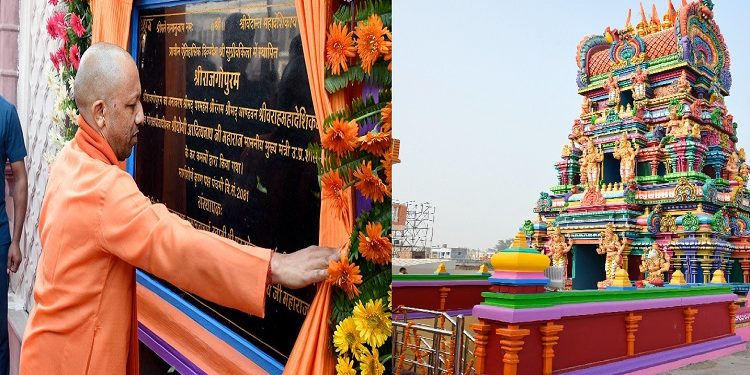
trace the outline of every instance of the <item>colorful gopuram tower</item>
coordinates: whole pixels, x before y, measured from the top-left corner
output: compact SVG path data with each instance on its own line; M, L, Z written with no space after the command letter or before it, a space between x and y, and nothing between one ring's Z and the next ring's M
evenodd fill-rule
M655 6L648 17L641 6L638 24L633 27L629 11L624 29L605 28L604 34L585 36L576 49L578 93L584 97L580 118L575 119L568 140L556 165L559 184L540 196L535 209L537 219L526 223L523 230L530 245L540 250L567 249L567 275L574 289L592 289L609 274L604 262L617 261L632 281L644 278L639 269L644 251L648 252L654 242L671 259L666 281L674 270L681 270L688 282L709 282L714 271L721 269L730 281L750 283L750 211L747 186L748 170L744 149L737 147L736 124L724 101L731 88L730 55L719 28L713 17L713 3L709 0L686 2L676 11L670 0L665 16L659 17Z

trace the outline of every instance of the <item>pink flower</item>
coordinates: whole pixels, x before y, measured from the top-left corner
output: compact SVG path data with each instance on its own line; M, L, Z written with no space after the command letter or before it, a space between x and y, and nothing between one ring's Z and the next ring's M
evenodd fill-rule
M57 56L57 53L50 53L50 59L53 64L54 68L59 71L59 66L60 62Z
M86 30L86 29L82 24L81 18L77 15L78 14L72 13L70 19L70 24L74 32L79 38L85 34Z
M57 62L57 68L61 68L68 64L67 63L67 52L65 46L61 46L54 54L55 58L53 60L53 65L56 60Z
M70 49L70 61L72 64L74 69L77 70L80 62L80 51L78 45L73 45Z
M59 0L49 0L49 3L54 6L56 6L58 4Z
M66 12L57 12L48 19L47 26L47 31L50 36L54 39L60 38L65 35L67 26L66 21Z

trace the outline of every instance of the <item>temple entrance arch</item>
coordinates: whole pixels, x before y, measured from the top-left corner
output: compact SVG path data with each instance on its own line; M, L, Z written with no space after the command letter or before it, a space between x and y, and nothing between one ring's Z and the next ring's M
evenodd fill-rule
M603 170L602 183L605 184L620 182L621 181L620 174L620 161L614 158L613 153L604 153L603 164Z
M580 244L582 245L574 245L572 249L573 257L573 270L572 281L574 290L597 289L597 283L606 278L605 269L605 255L601 255L596 252L597 245Z

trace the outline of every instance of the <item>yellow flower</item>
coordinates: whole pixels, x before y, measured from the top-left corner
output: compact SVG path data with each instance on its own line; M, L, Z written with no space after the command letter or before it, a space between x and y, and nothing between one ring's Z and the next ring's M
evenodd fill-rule
M389 285L388 300L388 306L392 311L392 285Z
M353 362L349 358L345 356L346 357L338 357L337 363L336 367L337 375L356 375L356 371L353 367Z
M382 299L368 301L364 306L360 300L355 306L353 312L353 316L356 329L359 333L361 339L372 347L375 348L383 345L391 333L391 313L385 312Z
M362 375L380 375L384 373L385 368L380 362L378 356L378 352L376 348L373 348L372 353L367 353L363 358L360 363L360 369Z
M363 348L364 350L363 342L357 330L354 318L348 317L339 323L337 326L333 336L333 341L337 352L341 354L345 354L350 351L355 354L355 358L359 358L359 354Z

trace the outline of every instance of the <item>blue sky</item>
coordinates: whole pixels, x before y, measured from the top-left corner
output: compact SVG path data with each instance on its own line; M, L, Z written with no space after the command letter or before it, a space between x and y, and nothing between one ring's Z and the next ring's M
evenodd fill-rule
M629 8L633 9L632 25L640 21L638 1L505 1L475 0L470 2L411 0L394 0L394 136L401 140L400 164L394 166L393 199L405 201L429 202L436 207L433 244L485 248L493 246L497 240L512 237L524 220L534 218L532 210L539 193L556 184L556 172L554 168L573 122L579 113L582 99L577 93L575 55L576 46L585 35L602 33L606 26L622 28ZM750 46L747 39L750 34L750 1L715 1L714 14L730 52L733 84L726 102L738 125L739 146L750 150ZM667 8L667 1L661 0L656 4L661 19ZM652 2L643 3L649 17ZM681 0L672 2L679 9Z

